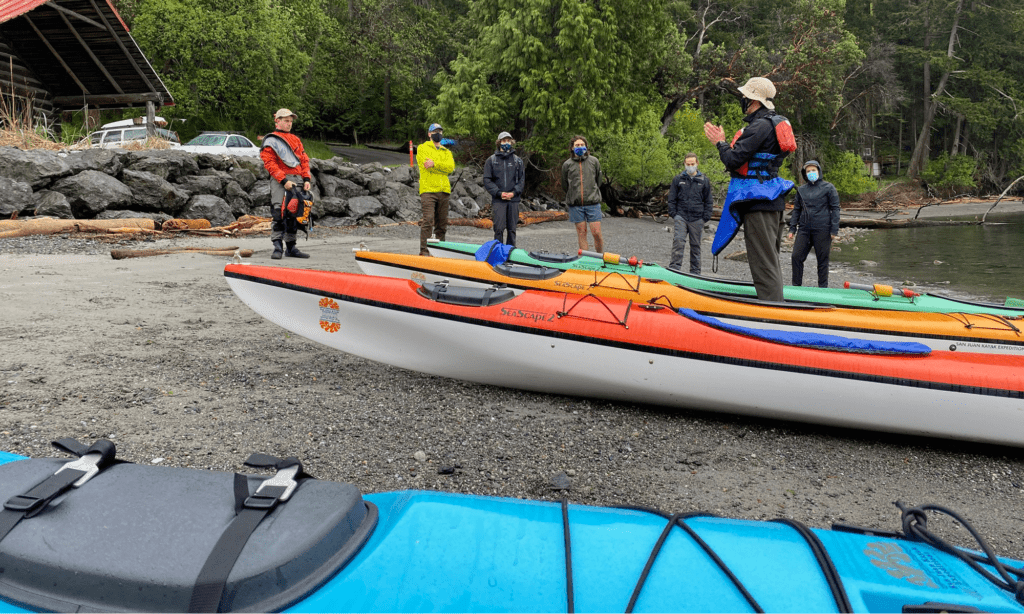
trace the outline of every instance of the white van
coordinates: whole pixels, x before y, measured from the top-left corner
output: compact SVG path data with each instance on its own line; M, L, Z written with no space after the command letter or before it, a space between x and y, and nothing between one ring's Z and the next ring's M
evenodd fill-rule
M129 143L147 140L147 130L144 122L146 118L138 118L134 119L122 120L105 124L88 136L90 147L113 148L123 148ZM156 134L171 144L171 148L180 148L180 141L176 132L162 128L156 128ZM166 125L166 121L161 117L156 117L154 122L158 125ZM140 125L139 120L143 121Z

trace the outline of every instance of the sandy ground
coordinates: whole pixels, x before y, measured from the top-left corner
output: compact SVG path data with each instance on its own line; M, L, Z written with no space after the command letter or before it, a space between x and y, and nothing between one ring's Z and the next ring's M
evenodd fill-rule
M237 300L223 279L224 258L185 254L113 261L107 245L34 238L0 243L0 343L0 449L33 456L53 455L48 441L70 435L86 442L103 436L116 442L120 457L136 462L237 471L250 452L299 456L316 477L354 482L366 492L414 488L533 498L558 498L551 479L564 471L573 483L565 494L575 503L647 505L669 511L704 511L755 519L792 518L820 528L838 522L897 530L900 516L892 502L943 504L960 512L1005 555L1024 556L1020 534L1024 471L1020 450L855 431L494 388L392 368L316 345L268 323ZM314 256L308 261L271 261L268 238L226 239L181 238L126 247L236 245L257 250L253 262L358 272L351 250L361 242L375 250L416 253L418 226L317 232L299 246ZM667 263L671 238L664 225L647 220L608 219L604 226L608 250ZM521 228L519 246L550 251L574 250L574 230L566 221ZM483 243L490 231L454 227L448 239ZM745 262L721 261L719 276L749 278ZM929 526L964 544L966 531L938 518ZM831 285L858 279L853 272L835 269ZM453 475L439 472L441 466L457 466ZM830 391L820 390L823 406Z

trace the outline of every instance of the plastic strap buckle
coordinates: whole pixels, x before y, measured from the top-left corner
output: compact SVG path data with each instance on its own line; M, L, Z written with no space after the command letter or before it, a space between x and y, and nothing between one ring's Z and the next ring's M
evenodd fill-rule
M254 495L247 498L244 505L248 508L259 509L268 509L280 502L284 502L289 499L298 485L294 478L301 467L297 464L279 470L274 476L262 482ZM276 488L276 490L284 489L280 492L275 492L269 489Z
M16 495L4 503L3 508L14 512L28 513L33 511L45 504L46 500L42 498L28 495Z
M84 484L99 472L99 466L98 464L102 457L101 452L91 452L76 460L69 462L56 471L54 476L67 469L78 470L86 473L71 485L76 488Z

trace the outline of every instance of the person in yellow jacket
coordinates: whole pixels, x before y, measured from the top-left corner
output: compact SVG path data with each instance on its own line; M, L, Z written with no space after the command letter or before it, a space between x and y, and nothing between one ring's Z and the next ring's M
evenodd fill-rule
M428 129L429 140L418 146L416 155L419 172L419 188L422 210L420 241L420 255L429 255L427 248L427 239L436 231L436 238L444 241L447 228L451 187L448 175L454 171L455 165L452 152L440 143L443 132L442 125L433 122Z

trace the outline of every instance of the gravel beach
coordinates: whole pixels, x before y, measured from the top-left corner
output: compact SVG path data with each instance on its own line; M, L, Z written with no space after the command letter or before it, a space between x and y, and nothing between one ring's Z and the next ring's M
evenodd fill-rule
M136 463L243 471L241 463L252 451L300 458L313 476L354 483L365 492L424 489L514 497L558 499L593 505L633 504L675 512L697 510L750 519L790 518L821 528L836 522L894 530L900 527L896 500L912 505L937 503L959 511L1002 554L1024 558L1019 527L1024 490L1024 467L1020 450L580 398L554 396L474 384L402 370L338 352L302 339L264 320L237 299L223 280L224 258L199 254L180 254L114 261L111 248L145 249L175 246L239 246L256 250L252 263L359 272L352 251L362 242L371 250L416 253L419 228L408 224L376 228L318 229L300 246L312 259L271 261L269 237L225 239L186 237L122 245L56 236L0 240L0 341L0 449L31 456L55 456L49 441L69 436L88 442L101 437L115 441L120 457ZM606 250L668 264L671 239L667 224L645 219L605 218ZM520 248L558 252L575 251L575 233L568 221L521 227ZM712 232L706 232L704 274L749 280L746 262L722 259L712 274L709 243ZM969 545L967 532L950 520L935 518L929 527L957 543ZM491 231L452 226L448 240L482 243ZM850 269L833 266L831 285L868 280ZM556 490L551 480L563 472L570 480L569 490ZM814 254L806 262L805 280L812 284ZM789 279L789 252L783 254L784 278ZM823 407L829 404L829 390L819 391ZM859 232L843 230L848 241ZM743 247L737 239L727 253Z

